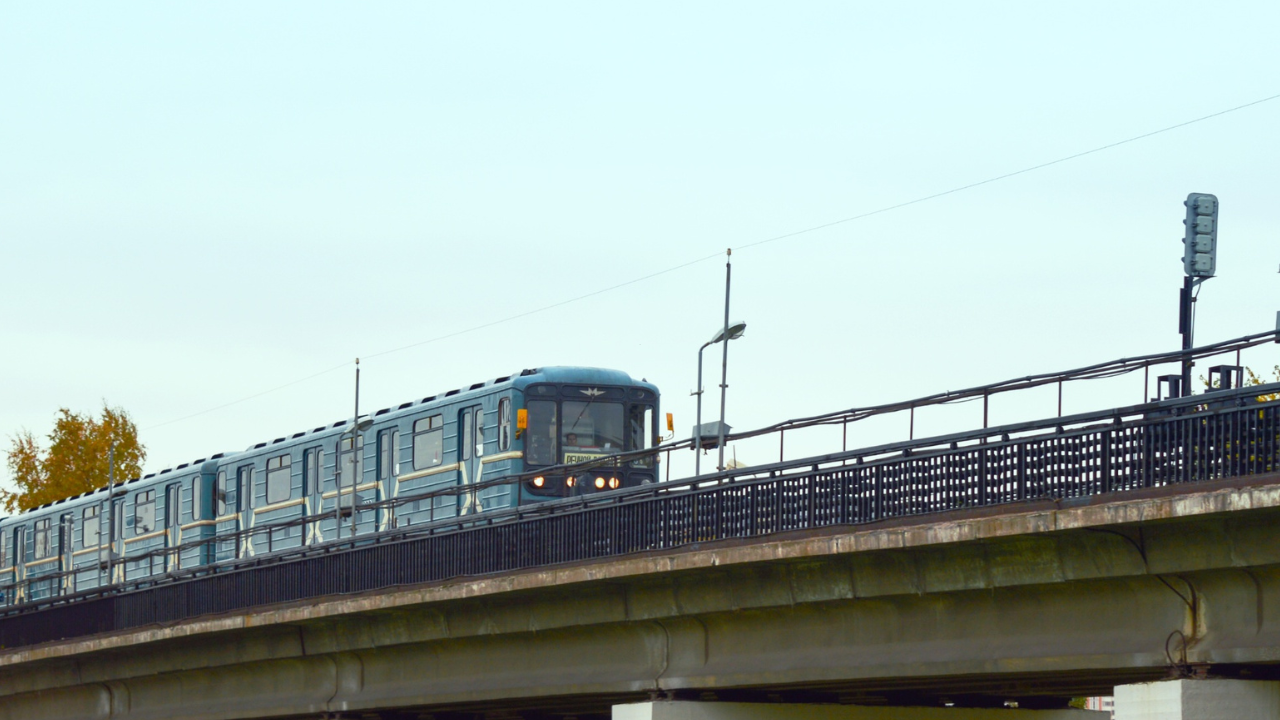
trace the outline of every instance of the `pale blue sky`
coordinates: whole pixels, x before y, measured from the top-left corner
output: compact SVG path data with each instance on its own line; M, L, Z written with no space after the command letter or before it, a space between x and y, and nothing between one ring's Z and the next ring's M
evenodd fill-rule
M93 411L103 398L130 411L143 429L150 471L349 416L351 376L345 369L178 423L169 422L375 353L492 322L735 247L971 183L1280 93L1280 3L1243 3L566 3L4 4L0 13L0 238L5 270L0 297L9 320L0 331L0 431L47 433L58 406ZM1182 201L1191 190L1222 198L1220 273L1201 293L1199 339L1213 341L1271 328L1280 305L1279 100L1001 182L734 254L734 314L750 324L730 354L729 424L745 429L804 414L918 395L1121 356L1175 349ZM692 424L696 350L720 323L724 263L715 258L575 304L363 362L367 410L542 364L614 366L657 383L682 435ZM1140 380L1068 391L1068 411L1139 399ZM916 419L923 433L974 425L979 416L966 407ZM1043 398L993 406L995 421L1053 412ZM854 435L867 442L896 437L903 428L882 424ZM1280 354L1267 347L1250 362L1270 366Z

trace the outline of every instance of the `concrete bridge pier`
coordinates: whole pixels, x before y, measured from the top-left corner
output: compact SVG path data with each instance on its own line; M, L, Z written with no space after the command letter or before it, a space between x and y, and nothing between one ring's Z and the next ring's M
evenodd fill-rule
M1182 679L1176 680L1119 686L1115 688L1115 720L1280 720L1280 682L1221 679Z
M612 706L612 720L1108 720L1109 713L1081 710L1042 710L911 707L874 707L842 705L675 701L656 701Z

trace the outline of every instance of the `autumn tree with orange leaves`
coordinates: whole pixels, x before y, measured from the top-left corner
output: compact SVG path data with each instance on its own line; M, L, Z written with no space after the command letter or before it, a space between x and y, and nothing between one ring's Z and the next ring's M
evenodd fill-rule
M8 512L23 511L101 487L109 482L111 448L114 443L114 477L117 482L138 476L146 453L137 438L137 427L123 409L110 407L104 404L100 417L75 413L66 408L60 408L53 431L48 436L48 452L43 451L30 431L24 430L12 438L6 461L18 492L0 491L0 502Z

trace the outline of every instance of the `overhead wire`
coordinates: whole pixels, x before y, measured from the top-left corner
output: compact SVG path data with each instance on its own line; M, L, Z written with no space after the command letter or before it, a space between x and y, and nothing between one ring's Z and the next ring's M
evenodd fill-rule
M1272 101L1280 99L1279 93L1155 130L1017 170L873 210L737 246L739 250L749 249L819 231L969 190L1088 156ZM368 359L375 358L450 339L542 313L636 284L723 256L723 252L716 252L622 282L536 308L434 337L361 356ZM144 431L170 425L246 402L331 373L351 365L345 362L296 380L178 418L147 426Z

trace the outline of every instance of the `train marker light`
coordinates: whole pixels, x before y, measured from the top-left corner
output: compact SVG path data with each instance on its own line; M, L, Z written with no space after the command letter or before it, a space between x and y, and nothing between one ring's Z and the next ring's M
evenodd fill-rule
M616 489L619 487L620 483L619 479L616 477L611 477L608 482L608 486L612 489Z
M569 487L574 487L576 483L576 478L573 476L568 476L566 479L566 485Z
M602 489L605 487L606 483L605 479L602 477L595 477L594 484L597 489Z
M1187 276L1197 278L1212 278L1216 272L1216 248L1219 202L1215 195L1204 193L1190 193L1184 203L1186 209L1184 241L1184 271Z
M537 476L532 480L532 484L536 487L540 488L544 486L545 482L545 478L542 476Z

